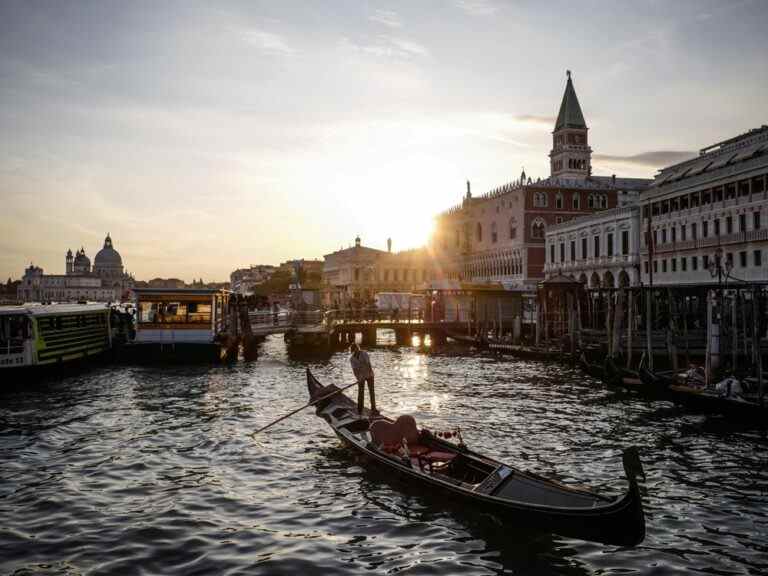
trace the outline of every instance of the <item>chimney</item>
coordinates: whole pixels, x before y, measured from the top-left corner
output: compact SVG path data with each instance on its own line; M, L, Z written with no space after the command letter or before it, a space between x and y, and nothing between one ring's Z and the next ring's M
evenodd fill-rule
M391 252L392 246L392 240L393 239L389 238L387 240L387 251L390 252Z
M467 188L466 197L467 199L471 198L471 193L470 182L471 181L467 180Z

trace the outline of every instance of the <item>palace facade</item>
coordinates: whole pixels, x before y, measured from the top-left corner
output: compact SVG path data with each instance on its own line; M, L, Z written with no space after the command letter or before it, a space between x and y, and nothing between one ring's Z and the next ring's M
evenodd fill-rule
M431 249L438 263L438 277L476 282L501 281L506 287L531 290L545 277L547 231L554 226L591 213L633 204L641 190L645 190L652 180L611 176L593 176L591 164L592 149L589 144L588 130L569 71L565 90L554 129L550 161L550 177L534 181L522 172L520 178L478 197L473 197L468 181L466 195L461 204L439 215L431 242Z
M768 277L768 126L764 125L748 132L704 148L696 158L661 169L649 191L641 196L641 228L643 233L642 260L642 281L648 283L652 275L654 284L695 284L749 281L765 281Z
M640 281L640 229L639 220L640 208L636 204L602 211L552 226L546 236L546 256L545 273L548 278L554 276L569 276L592 288L638 285Z
M135 282L133 277L124 271L121 256L114 248L109 233L105 239L103 247L95 256L93 267L83 247L74 254L68 249L65 258L65 275L45 274L43 269L32 264L26 269L18 288L17 299L27 302L44 301L66 302L87 301L118 302L128 300Z
M391 252L391 240L387 241L388 247L386 251L362 246L360 237L356 237L354 246L325 255L322 276L322 305L331 308L342 308L352 305L364 305L373 301L376 294L380 292L409 292L423 290L427 282L435 278L434 263L427 249L407 250L395 253Z

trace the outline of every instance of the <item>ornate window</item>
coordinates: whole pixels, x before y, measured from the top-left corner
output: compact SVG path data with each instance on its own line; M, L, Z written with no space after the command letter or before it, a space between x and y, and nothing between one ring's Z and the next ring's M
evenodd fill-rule
M603 194L601 194L600 197L600 207L603 208L607 208L607 195Z
M547 207L548 204L547 199L547 194L544 192L536 192L534 195L534 207Z
M532 223L531 234L531 238L542 239L546 236L545 235L546 224L542 218L536 218Z
M555 206L558 210L563 208L563 194L560 192L558 192L555 197Z
M594 193L590 193L588 197L588 208L591 209L596 208L595 195Z
M498 239L496 221L492 222L491 231L491 239L492 243L496 243Z
M580 195L578 192L574 192L572 196L572 208L576 210L580 209Z

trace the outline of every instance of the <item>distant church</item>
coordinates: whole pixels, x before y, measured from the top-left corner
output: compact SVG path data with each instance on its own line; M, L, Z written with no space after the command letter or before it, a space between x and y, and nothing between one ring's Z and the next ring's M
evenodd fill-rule
M53 301L60 302L85 300L90 301L118 302L130 298L130 291L134 286L134 278L124 270L121 256L114 248L109 233L105 238L103 248L96 254L93 265L82 247L73 255L71 249L67 251L65 261L66 266L64 275L45 275L43 269L32 264L27 268L18 289L18 299L25 301Z

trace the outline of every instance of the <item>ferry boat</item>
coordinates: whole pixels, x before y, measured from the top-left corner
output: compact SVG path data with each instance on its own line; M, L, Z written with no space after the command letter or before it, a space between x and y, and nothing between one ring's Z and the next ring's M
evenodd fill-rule
M24 304L24 305L0 307L0 372L8 369L52 366L102 354L111 347L110 310L105 304Z
M125 352L136 359L217 361L221 359L221 346L218 339L224 328L229 292L222 290L210 289L133 288L137 313L134 342L124 348Z

